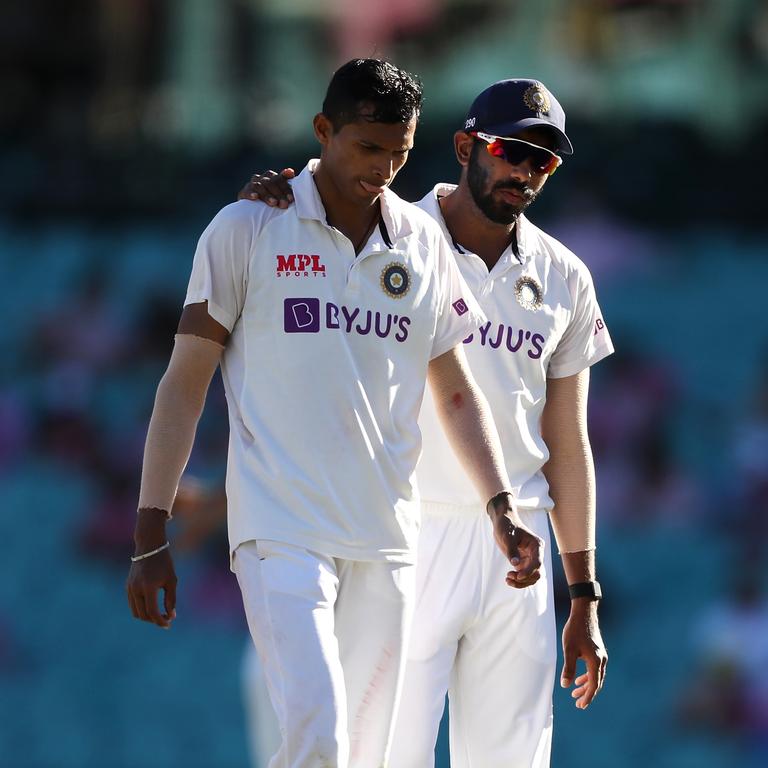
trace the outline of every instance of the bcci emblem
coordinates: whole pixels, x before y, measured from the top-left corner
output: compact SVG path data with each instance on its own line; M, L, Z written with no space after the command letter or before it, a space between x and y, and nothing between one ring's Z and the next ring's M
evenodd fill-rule
M409 291L410 285L410 275L408 269L402 263L392 262L386 266L382 271L380 281L383 291L389 296L396 299L402 298Z
M518 279L515 284L515 295L518 302L523 308L530 310L535 311L541 308L543 301L543 290L541 286L533 277L527 276L523 276Z
M532 112L545 114L549 113L550 107L550 102L548 94L541 84L534 84L529 87L522 96L526 105Z

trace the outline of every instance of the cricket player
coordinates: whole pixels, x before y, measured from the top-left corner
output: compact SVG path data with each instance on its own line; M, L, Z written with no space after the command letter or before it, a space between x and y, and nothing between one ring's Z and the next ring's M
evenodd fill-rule
M515 79L496 82L477 96L453 142L461 173L458 185L439 184L418 203L441 227L452 245L454 259L488 319L463 341L471 370L488 400L501 437L508 474L518 492L521 519L546 542L540 580L530 589L511 591L500 588L498 574L507 566L484 536L483 502L442 436L438 404L427 394L419 418L424 447L417 474L423 502L418 562L416 609L390 768L426 768L434 765L434 747L447 691L450 705L450 747L452 768L540 768L549 765L552 730L552 689L557 664L548 517L553 527L571 594L571 611L563 633L564 665L560 684L571 687L577 708L586 709L602 685L608 658L598 625L597 606L602 593L595 572L595 479L586 421L589 367L614 351L587 268L572 252L530 222L523 213L573 148L565 132L565 114L558 101L539 80ZM239 194L284 207L290 203L288 182L272 173L255 177ZM576 661L581 657L587 670L576 677Z
M200 238L170 364L158 388L146 443L132 562L126 590L134 617L168 628L175 616L176 580L165 527L213 373L220 363L229 407L230 437L226 480L231 563L242 592L249 628L262 664L283 739L272 768L378 768L387 763L414 591L414 564L420 505L413 478L421 447L417 419L427 378L450 441L488 504L486 539L494 538L509 560L497 578L505 586L529 587L538 581L542 539L528 530L515 511L498 438L484 399L468 373L461 341L486 321L460 274L439 226L432 217L393 194L388 187L410 152L421 106L421 88L410 75L383 61L353 60L336 71L313 127L322 151L293 182L294 207L282 209L237 202L222 209ZM164 612L157 608L163 591Z

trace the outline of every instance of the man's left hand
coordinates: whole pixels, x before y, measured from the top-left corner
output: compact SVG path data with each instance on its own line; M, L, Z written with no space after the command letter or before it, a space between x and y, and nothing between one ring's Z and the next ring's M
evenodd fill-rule
M561 686L567 688L575 683L575 687L571 694L578 709L586 709L603 686L607 667L608 655L601 636L597 614L597 603L583 598L577 598L571 602L571 613L563 631L562 640L564 656L564 662L561 677ZM586 673L576 676L577 659L582 659L586 666Z

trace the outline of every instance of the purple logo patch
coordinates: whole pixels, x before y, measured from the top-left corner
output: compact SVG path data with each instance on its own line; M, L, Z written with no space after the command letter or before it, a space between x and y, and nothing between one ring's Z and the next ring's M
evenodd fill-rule
M318 333L320 329L320 301L316 298L287 298L284 302L284 329L286 333Z
M455 310L460 317L467 312L468 308L462 297L452 304L452 306Z

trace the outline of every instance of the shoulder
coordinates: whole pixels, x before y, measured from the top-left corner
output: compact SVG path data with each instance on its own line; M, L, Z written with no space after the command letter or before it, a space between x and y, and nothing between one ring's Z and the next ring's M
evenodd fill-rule
M271 223L287 213L288 209L274 208L258 201L241 200L230 204L221 209L212 220L206 230L206 234L227 234L231 236L252 238L256 237Z
M534 258L546 259L568 284L576 287L585 285L592 286L592 277L588 267L575 253L554 237L545 232L529 220L525 219L527 247L534 251Z
M404 223L406 223L410 232L410 236L418 241L420 245L429 248L434 248L436 243L445 243L445 238L442 228L432 215L419 204L410 203L398 198L398 209Z

